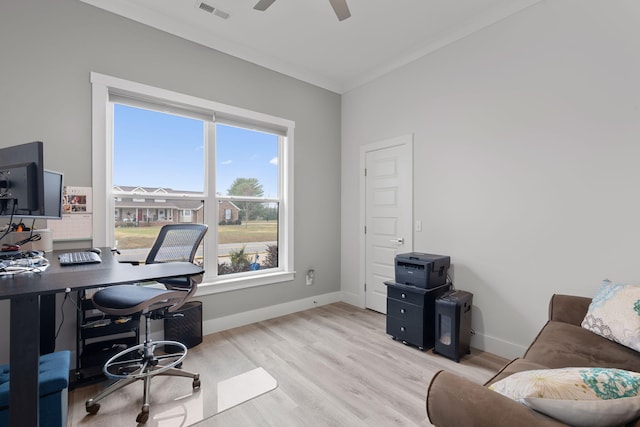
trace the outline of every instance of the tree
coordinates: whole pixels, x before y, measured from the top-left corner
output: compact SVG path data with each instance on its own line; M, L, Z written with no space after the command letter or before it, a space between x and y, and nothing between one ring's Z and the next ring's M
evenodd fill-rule
M239 196L262 197L264 194L263 187L256 178L236 178L227 191L227 195ZM245 201L243 202L237 202L238 205L242 206L244 214L245 224L246 227L252 210L257 202Z
M227 191L228 195L243 196L253 196L262 197L264 194L263 187L259 182L257 178L236 178Z

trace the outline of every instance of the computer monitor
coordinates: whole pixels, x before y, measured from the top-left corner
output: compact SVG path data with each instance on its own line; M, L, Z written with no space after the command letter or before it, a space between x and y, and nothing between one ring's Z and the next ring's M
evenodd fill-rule
M44 212L40 215L29 215L29 218L54 219L61 219L63 211L63 174L58 172L44 170Z
M43 144L40 140L30 143L0 148L0 216L21 216L44 215L44 179L43 156Z

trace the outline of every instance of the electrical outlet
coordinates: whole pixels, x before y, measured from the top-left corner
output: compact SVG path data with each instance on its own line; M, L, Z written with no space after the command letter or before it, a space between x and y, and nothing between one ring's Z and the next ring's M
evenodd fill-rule
M306 275L306 285L310 285L309 286L313 284L315 276L315 272L313 269L309 269Z

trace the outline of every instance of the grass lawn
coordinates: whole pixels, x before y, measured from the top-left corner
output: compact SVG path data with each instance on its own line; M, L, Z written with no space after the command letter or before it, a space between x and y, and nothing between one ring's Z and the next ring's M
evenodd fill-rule
M239 243L258 242L277 241L277 221L252 221L247 224L237 225L218 225L218 243L222 244L229 243ZM115 229L115 237L118 242L118 247L122 249L127 249L150 248L155 240L161 226L149 227L141 226L139 227L119 227Z

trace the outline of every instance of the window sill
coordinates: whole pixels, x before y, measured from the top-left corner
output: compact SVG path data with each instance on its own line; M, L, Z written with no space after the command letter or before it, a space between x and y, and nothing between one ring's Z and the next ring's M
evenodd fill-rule
M206 295L244 289L259 286L268 285L290 281L295 278L295 272L274 272L276 273L264 274L253 277L242 277L218 279L214 281L205 279L202 283L198 285L198 289L196 293L196 297Z

